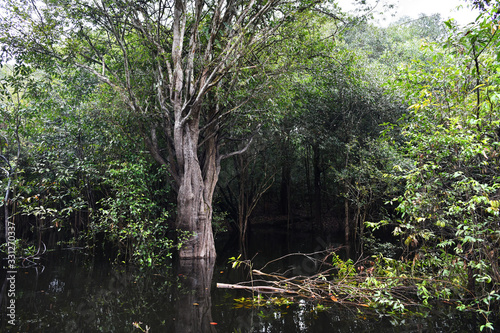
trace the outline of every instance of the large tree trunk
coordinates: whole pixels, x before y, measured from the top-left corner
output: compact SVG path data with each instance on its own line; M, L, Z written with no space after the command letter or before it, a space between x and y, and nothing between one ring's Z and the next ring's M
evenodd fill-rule
M198 156L198 138L199 134L197 118L191 122L187 122L176 134L176 153L182 152L177 157L181 167L177 200L177 228L190 233L188 239L184 241L179 253L180 258L207 258L216 256L212 227L212 199L220 168L219 169L216 153L216 144L214 140L208 140L206 154L203 171Z
M193 165L188 166L182 178L182 184L179 189L178 196L177 227L180 230L190 232L188 239L184 241L179 253L180 258L207 258L216 256L212 227L212 201L207 197L201 174L199 164L193 163Z

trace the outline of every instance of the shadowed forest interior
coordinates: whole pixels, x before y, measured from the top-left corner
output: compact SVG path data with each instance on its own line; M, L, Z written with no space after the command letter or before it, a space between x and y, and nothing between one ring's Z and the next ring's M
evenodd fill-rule
M231 298L241 308L296 306L294 314L300 317L303 301L315 311L325 302L385 316L419 315L432 308L448 307L474 317L473 329L492 330L498 320L500 274L498 246L500 239L500 73L499 6L495 1L469 0L463 4L481 12L475 21L463 26L452 19L444 21L439 14L405 18L381 28L370 20L374 9L364 1L356 1L358 13L346 13L335 1L201 1L44 0L40 1L9 0L0 6L0 158L2 266L6 269L38 269L49 256L58 268L53 251L81 251L114 272L126 267L135 273L173 269L194 294L173 290L172 270L161 290L179 303L176 325L157 322L157 330L175 326L177 332L215 331L210 312L212 304L210 290L217 283L247 297ZM377 10L390 11L393 5L381 1ZM184 305L197 303L196 314ZM8 296L2 290L2 312ZM148 331L143 325L133 322L137 330ZM2 328L7 327L6 314L2 314ZM16 264L12 267L9 255L15 255ZM160 283L152 276L147 283Z

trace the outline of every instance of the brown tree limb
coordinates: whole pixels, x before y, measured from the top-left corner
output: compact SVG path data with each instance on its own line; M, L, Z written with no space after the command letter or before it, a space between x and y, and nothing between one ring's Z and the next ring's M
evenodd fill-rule
M270 286L248 286L233 284L217 283L217 288L226 289L241 289L255 291L265 293L289 293L296 294L296 292L288 290L282 288L278 288Z

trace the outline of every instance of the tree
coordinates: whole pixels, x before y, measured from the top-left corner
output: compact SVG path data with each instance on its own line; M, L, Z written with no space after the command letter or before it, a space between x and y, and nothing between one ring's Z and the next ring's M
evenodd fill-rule
M75 65L91 72L112 89L125 107L133 113L148 149L157 162L170 168L177 194L177 229L192 232L192 236L180 250L180 258L199 258L216 256L211 226L213 197L222 159L245 151L247 145L234 152L221 153L221 127L239 107L252 97L249 93L232 105L222 99L237 86L246 85L241 76L251 80L280 65L269 66L269 48L285 42L287 38L281 35L287 25L316 3L315 1L211 1L146 1L134 2L125 0L75 1L48 0L39 2L19 0L7 2L8 18L0 23L7 35L1 40L18 59L40 64L46 67L61 64Z
M500 283L500 276L498 248L500 232L498 222L500 202L499 187L500 161L499 157L500 145L498 106L499 102L498 48L500 44L497 23L493 18L496 13L492 13L463 28L453 26L452 22L445 22L450 29L450 39L443 45L444 49L437 45L428 45L424 48L432 57L428 60L415 61L401 67L392 84L405 96L409 111L405 117L401 118L397 136L401 134L405 142L397 149L405 154L399 163L393 167L393 180L404 183L404 191L391 201L396 204L398 214L391 219L394 235L399 236L404 250L402 257L413 261L412 273L419 271L427 277L437 273L461 287L454 291L466 299L473 295L472 301L465 301L461 309L474 308L486 318L486 327L490 327L488 311L499 298L495 291ZM388 224L387 220L374 226ZM399 141L392 136L393 143Z
M4 232L5 242L8 242L9 237L13 231L15 237L14 223L11 219L9 207L11 206L11 191L12 183L18 171L18 165L21 154L20 132L22 114L30 107L29 103L24 96L32 83L31 72L26 66L17 65L12 68L6 66L0 73L0 115L4 120L0 125L0 172L2 183L6 181L5 188L5 195L1 202L3 206L4 222Z
M313 216L317 225L324 226L323 218L325 205L321 205L327 199L331 208L336 206L337 212L344 206L346 239L349 239L349 211L355 207L349 203L349 188L359 180L360 170L353 170L353 165L363 165L363 150L368 149L370 140L379 135L381 123L395 119L400 111L384 94L381 80L384 76L380 67L375 63L370 63L362 51L351 48L343 43L339 42L334 45L336 55L331 58L316 58L313 66L296 85L297 94L296 107L300 114L294 123L300 136L301 146L309 148L303 153L309 156L312 177L311 195L313 199L311 203ZM345 200L335 200L343 196ZM330 198L324 195L330 193Z
M264 143L258 142L251 147L246 152L233 157L233 167L224 169L221 173L221 181L219 185L221 195L224 202L234 217L237 222L235 226L238 231L240 250L245 258L247 254L246 248L250 217L265 193L273 184L276 173L268 161L269 154L266 150L265 140L258 140Z

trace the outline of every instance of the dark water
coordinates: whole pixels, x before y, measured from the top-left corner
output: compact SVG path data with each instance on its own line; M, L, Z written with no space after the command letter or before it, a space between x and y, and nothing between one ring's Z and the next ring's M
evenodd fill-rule
M324 310L307 301L297 300L292 304L274 305L266 307L249 307L234 299L252 296L249 292L215 288L216 282L233 283L245 278L245 271L232 269L226 260L237 253L234 243L221 241L218 247L219 256L215 262L205 261L186 261L171 267L159 268L145 272L133 267L112 265L103 260L98 260L79 251L61 250L47 253L38 261L41 265L17 270L15 281L15 326L9 325L5 303L10 300L3 289L0 332L86 332L142 332L132 323L137 322L142 329L150 326L149 332L285 332L477 332L482 321L473 315L443 308L424 311L425 316L405 316L394 318L373 313L364 313L352 308L336 305ZM337 244L323 237L303 233L291 240L283 233L267 231L255 232L249 246L248 253L255 256L255 267L271 258L291 252L310 252ZM284 264L296 273L306 273L314 268L312 262L298 256L289 258ZM4 282L5 271L1 277Z

